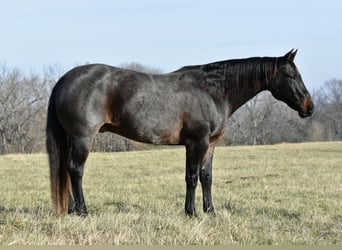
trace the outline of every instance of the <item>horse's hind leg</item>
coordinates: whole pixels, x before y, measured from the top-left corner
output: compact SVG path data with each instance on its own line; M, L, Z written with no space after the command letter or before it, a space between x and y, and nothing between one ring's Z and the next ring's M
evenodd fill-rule
M205 213L209 213L213 215L215 214L215 211L214 206L212 200L211 188L212 184L212 168L213 152L213 148L210 154L211 154L200 170L200 181L202 186L203 200L203 210Z
M75 138L71 140L71 158L69 172L72 186L72 190L74 202L72 202L72 198L70 196L71 202L68 204L73 206L73 208L69 208L69 212L76 212L78 215L85 216L87 215L87 211L84 199L82 181L85 163L89 153L91 142L91 138Z

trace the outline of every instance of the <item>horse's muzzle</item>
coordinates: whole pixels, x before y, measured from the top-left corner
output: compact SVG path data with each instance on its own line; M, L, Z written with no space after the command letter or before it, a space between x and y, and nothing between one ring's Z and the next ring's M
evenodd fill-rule
M302 118L304 118L312 115L314 111L314 105L312 101L311 97L307 98L303 101L303 102L299 111L298 112L299 116Z

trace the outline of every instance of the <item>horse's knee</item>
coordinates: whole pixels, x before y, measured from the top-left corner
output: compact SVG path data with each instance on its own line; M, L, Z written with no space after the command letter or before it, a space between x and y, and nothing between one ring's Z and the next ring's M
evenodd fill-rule
M186 178L186 182L189 187L196 188L198 180L198 175L194 174L195 175L187 175Z

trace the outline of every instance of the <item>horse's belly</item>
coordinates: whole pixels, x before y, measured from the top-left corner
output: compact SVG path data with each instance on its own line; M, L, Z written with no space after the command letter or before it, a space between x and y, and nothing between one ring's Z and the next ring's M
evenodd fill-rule
M131 124L132 125L128 126L130 133L134 138L131 139L147 143L156 144L172 145L180 143L180 133L182 126L181 122L164 120L161 118L159 121L151 119L147 120L140 120Z

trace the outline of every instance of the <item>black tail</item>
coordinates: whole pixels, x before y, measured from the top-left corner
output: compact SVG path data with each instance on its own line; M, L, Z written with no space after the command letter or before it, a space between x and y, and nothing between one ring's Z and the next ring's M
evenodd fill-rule
M58 119L56 111L55 99L56 91L58 85L57 83L52 92L49 101L47 117L46 136L46 146L49 159L50 170L50 174L51 196L53 205L58 215L65 214L68 210L68 193L71 188L70 175L69 177L68 167L70 160L70 148L67 136L65 131L61 125Z

